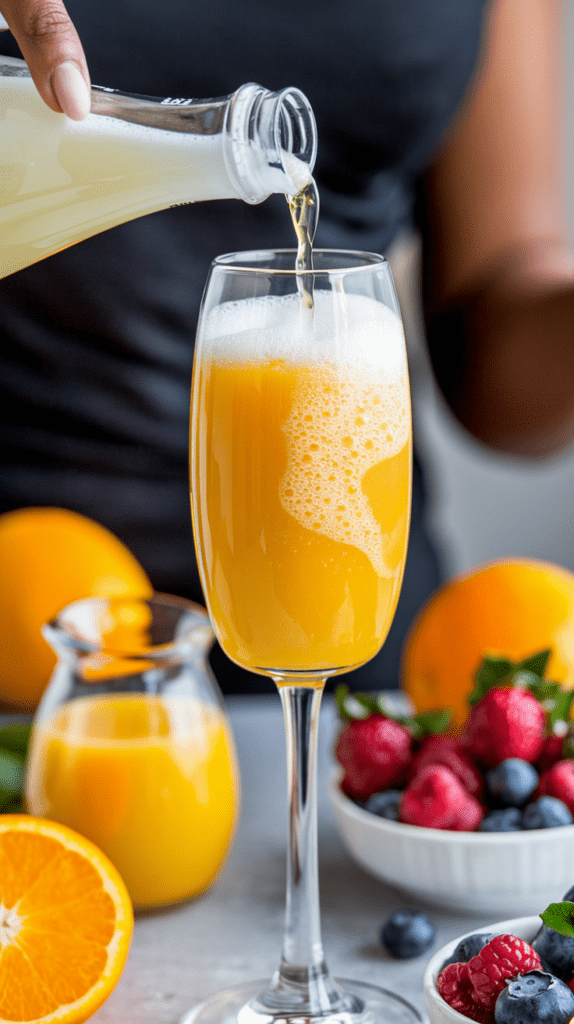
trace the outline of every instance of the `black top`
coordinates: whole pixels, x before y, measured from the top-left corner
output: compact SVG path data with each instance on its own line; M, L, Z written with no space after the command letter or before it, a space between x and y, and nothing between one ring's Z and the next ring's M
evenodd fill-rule
M153 214L99 235L0 281L0 418L3 441L0 466L0 511L28 505L62 505L90 516L111 528L142 561L156 588L202 600L192 541L187 478L189 395L196 317L210 261L221 252L295 244L284 198L276 195L256 208L236 201L202 203ZM205 97L229 94L244 82L255 81L272 90L291 85L301 88L311 101L318 123L319 150L315 175L322 200L317 245L385 252L400 229L413 223L417 186L468 85L477 58L485 0L302 0L279 6L264 0L163 1L160 5L123 0L107 5L68 0L67 8L79 31L94 83L143 94ZM395 622L381 655L355 674L354 687L396 687L401 643L414 613L440 581L439 563L424 531L424 492L420 470L416 464L412 527L405 581ZM213 661L224 690L269 689L272 684L234 668L216 651ZM9 33L0 34L0 51L20 55Z

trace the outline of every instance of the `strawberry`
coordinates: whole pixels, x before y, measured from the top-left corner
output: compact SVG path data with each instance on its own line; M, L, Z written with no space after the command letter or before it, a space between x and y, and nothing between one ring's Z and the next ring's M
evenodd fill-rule
M468 973L475 1000L493 1012L497 996L505 987L506 980L533 970L542 969L539 955L529 944L511 934L497 935L478 952L468 963Z
M557 733L553 733L546 738L539 758L537 764L537 769L541 774L563 758L564 736Z
M468 794L466 802L464 806L458 814L455 820L451 826L452 830L459 831L475 831L480 823L484 815L484 810L481 804L470 794Z
M480 797L483 786L482 778L461 742L453 737L442 735L434 735L426 738L419 751L414 758L409 769L409 778L413 778L423 766L430 764L446 766L454 773L467 791L475 797Z
M455 963L449 965L442 970L437 979L437 986L439 993L445 1001L455 1010L474 1021L484 1024L494 1024L494 1015L490 1010L476 1002L469 976L467 963Z
M536 761L543 750L545 733L545 717L543 708L533 695L519 688L497 688L490 689L472 710L468 718L462 740L467 751L479 761L490 767L495 767L507 758L518 758L531 762Z
M412 739L407 729L391 719L375 714L365 719L350 721L340 733L334 754L345 770L341 786L346 794L358 800L365 800L374 793L401 782L411 758Z
M470 797L454 773L447 767L440 765L425 765L404 790L399 807L399 818L403 822L424 827L443 829L456 828L455 824L464 812Z
M567 807L574 815L574 760L560 760L541 774L537 795L558 797Z

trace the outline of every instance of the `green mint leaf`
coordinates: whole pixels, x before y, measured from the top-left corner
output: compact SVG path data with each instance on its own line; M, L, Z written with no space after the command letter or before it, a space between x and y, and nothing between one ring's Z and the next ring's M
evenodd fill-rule
M29 723L16 723L0 726L0 748L18 753L26 756L32 727Z
M552 649L546 649L525 659L517 666L518 670L524 670L532 672L540 677L544 676L548 662L552 652Z
M486 656L483 660L477 671L475 678L475 687L468 699L469 703L473 706L478 703L486 694L491 689L502 684L512 673L516 667L510 660L503 658L495 658Z
M574 903L566 901L562 902L550 904L540 916L544 924L563 935L569 937L574 937Z

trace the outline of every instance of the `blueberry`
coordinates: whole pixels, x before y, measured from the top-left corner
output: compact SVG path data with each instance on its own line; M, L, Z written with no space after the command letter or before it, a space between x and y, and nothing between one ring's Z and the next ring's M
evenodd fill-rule
M496 1024L555 1024L568 1024L574 1014L574 995L564 982L548 973L535 970L506 981L506 986L497 997L494 1014Z
M563 901L568 902L574 902L574 886L572 886L566 893L562 898Z
M489 794L498 801L499 806L506 807L520 807L524 806L539 784L539 775L535 768L528 762L518 758L509 758L502 762L494 769L486 773L485 780Z
M435 929L427 914L419 910L402 909L394 912L387 920L381 929L380 936L381 943L392 956L398 959L407 959L419 956L428 950L434 941L435 937Z
M489 811L481 820L478 830L482 832L513 832L522 830L522 813L519 808L513 807L498 809Z
M364 809L376 815L386 819L397 821L399 816L399 804L402 794L401 790L392 789L373 794L364 804Z
M479 952L493 937L493 933L475 933L461 940L456 947L452 955L442 965L441 970L449 964L467 962Z
M560 799L550 796L543 796L526 807L523 813L523 829L538 829L569 825L573 823L573 817L569 809Z
M565 982L569 982L574 976L574 938L562 935L543 923L531 944L549 971Z

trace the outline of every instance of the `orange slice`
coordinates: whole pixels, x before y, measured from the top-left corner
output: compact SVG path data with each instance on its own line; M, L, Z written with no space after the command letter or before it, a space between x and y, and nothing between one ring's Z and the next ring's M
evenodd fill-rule
M127 957L133 926L133 915L130 899L121 877L108 859L94 844L65 826L24 815L1 815L0 820L0 1024L8 1022L79 1024L91 1016L110 994L119 978Z

